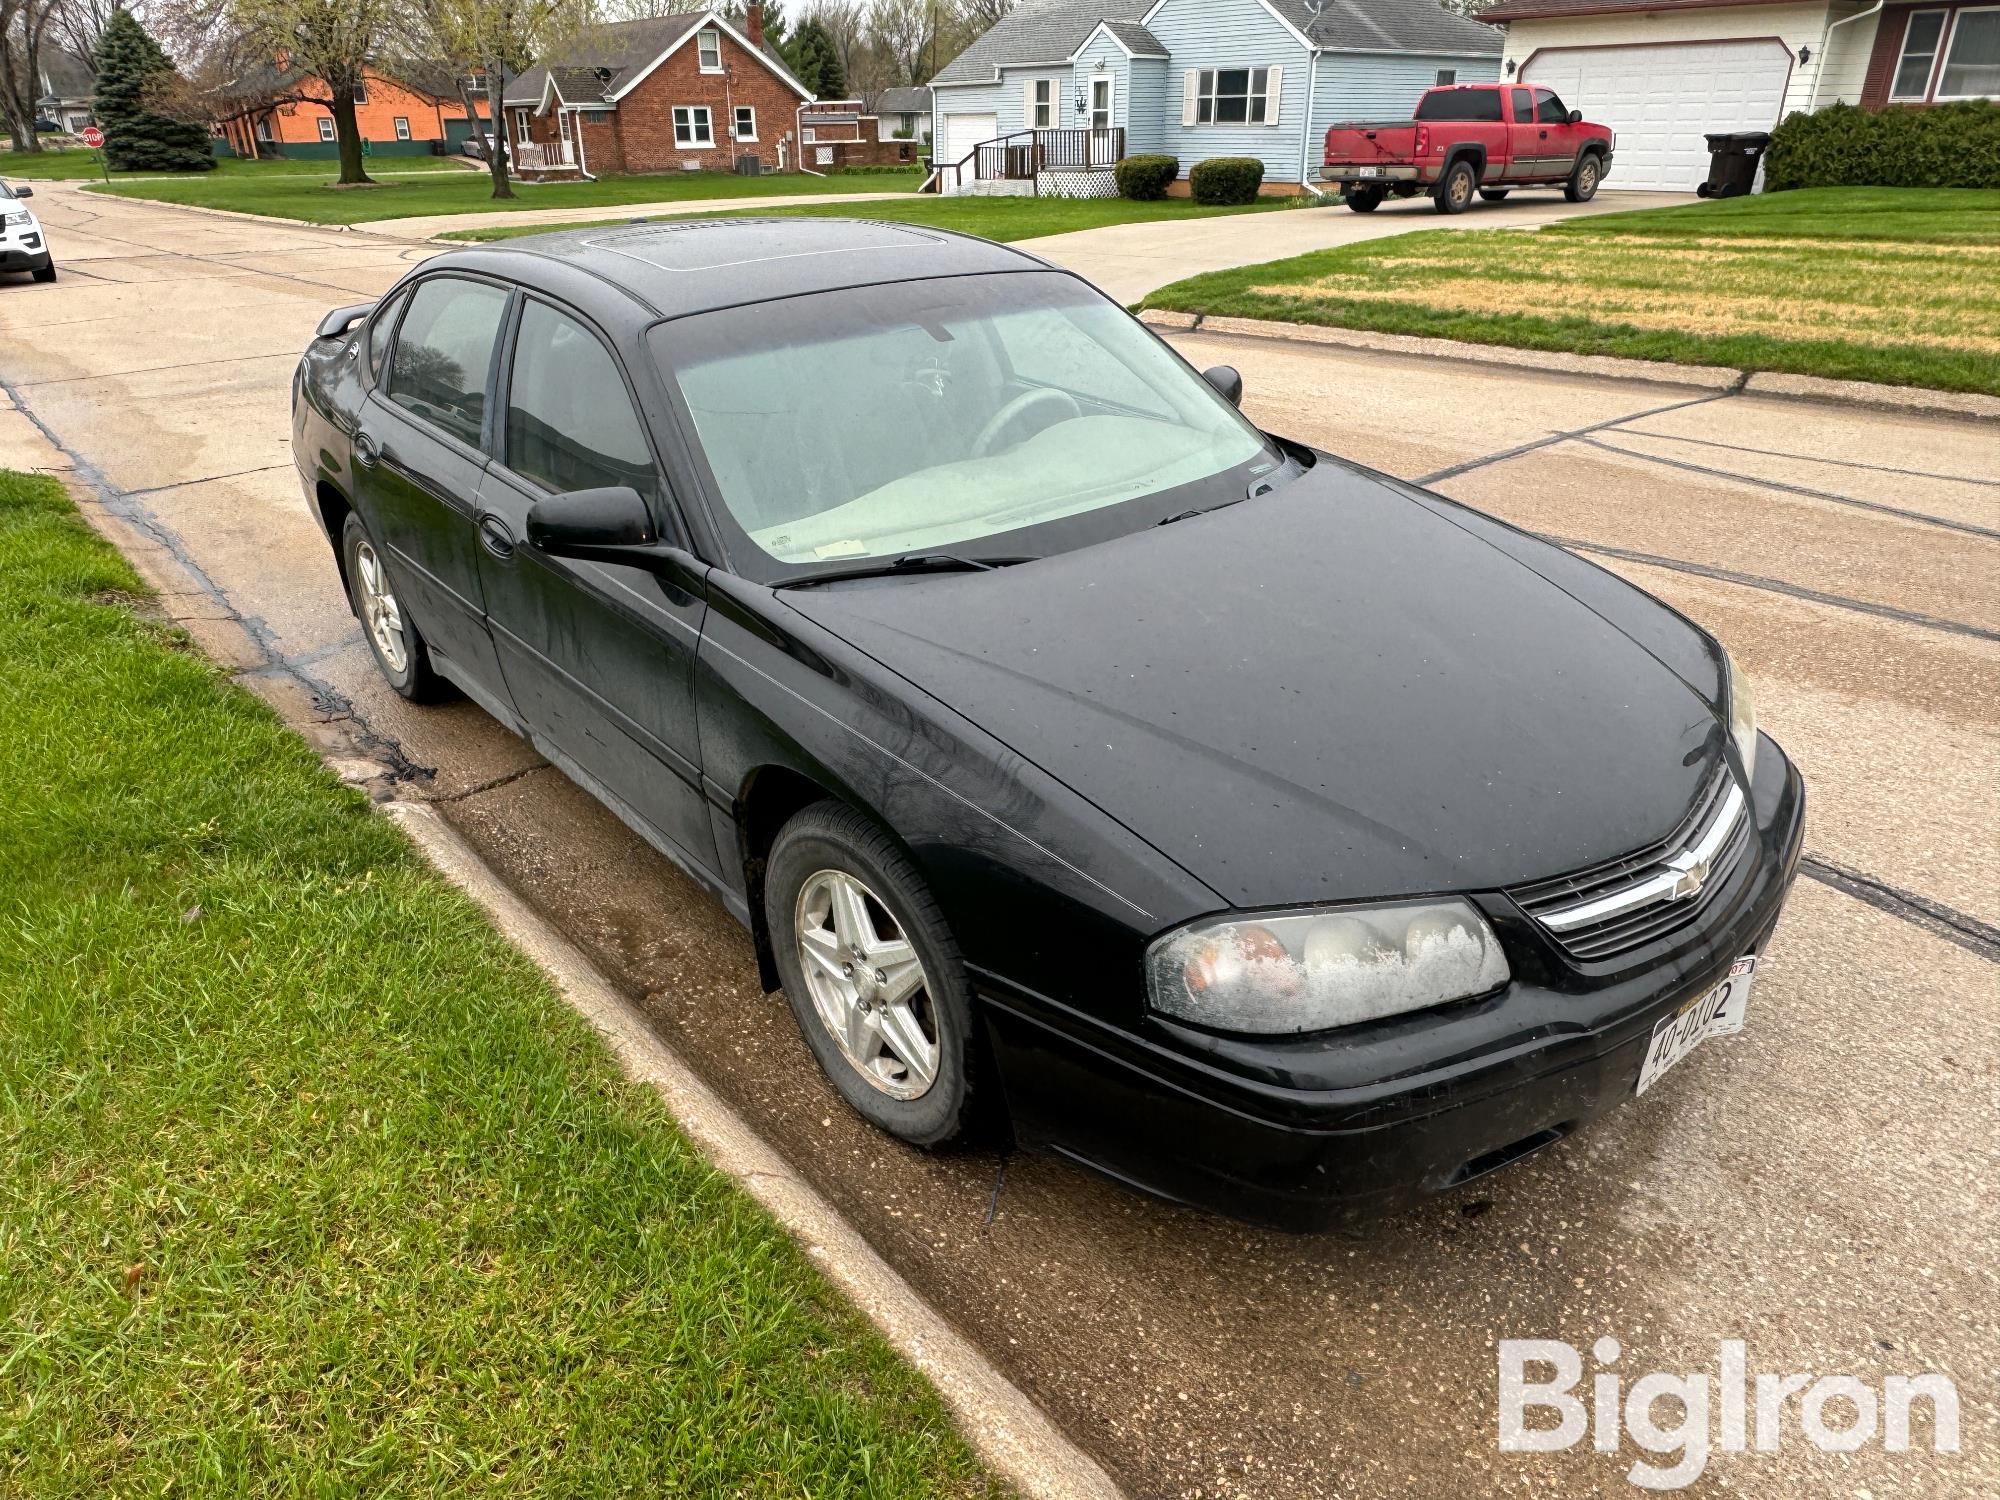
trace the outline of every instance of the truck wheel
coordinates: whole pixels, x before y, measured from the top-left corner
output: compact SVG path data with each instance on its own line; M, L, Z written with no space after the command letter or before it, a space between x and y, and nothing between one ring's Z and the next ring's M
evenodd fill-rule
M1502 202L1508 197L1511 189L1501 189L1481 189L1479 195L1482 200L1488 202Z
M1569 202L1576 203L1588 202L1594 197L1601 179L1601 163L1598 155L1590 154L1581 158L1564 188L1565 197Z
M1469 162L1460 159L1449 167L1435 190L1434 201L1436 212L1455 215L1464 212L1474 197L1477 183L1476 173Z
M1371 213L1379 207L1385 197L1381 189L1360 189L1344 194L1344 201L1351 210L1360 213Z

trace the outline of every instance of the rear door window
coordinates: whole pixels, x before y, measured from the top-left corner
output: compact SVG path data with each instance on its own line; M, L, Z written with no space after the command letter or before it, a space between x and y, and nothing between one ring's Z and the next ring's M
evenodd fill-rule
M397 331L386 393L392 403L471 447L480 444L492 355L509 294L493 284L453 276L439 276L420 282Z
M1455 88L1431 92L1420 103L1414 118L1420 121L1442 121L1499 123L1502 118L1500 90L1491 88Z
M371 377L380 375L400 310L407 299L407 294L398 294L376 310L370 324L368 338L368 366Z
M1513 119L1516 124L1525 124L1532 123L1534 119L1534 110L1531 92L1523 87L1511 90Z

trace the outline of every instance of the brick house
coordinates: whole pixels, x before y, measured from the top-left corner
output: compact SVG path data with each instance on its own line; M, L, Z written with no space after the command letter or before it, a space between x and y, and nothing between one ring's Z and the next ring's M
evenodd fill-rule
M553 62L535 67L507 86L503 100L515 168L531 177L738 169L741 158L754 155L768 172L800 168L799 109L813 99L764 41L760 4L749 5L741 31L718 11L708 10L597 26Z
M357 128L371 155L426 155L453 148L472 131L463 102L447 69L439 68L437 77L419 77L413 68L397 78L370 67L355 94ZM278 104L251 118L221 122L214 130L230 152L242 157L279 156L296 159L337 158L338 150L332 113L327 104L301 100ZM331 98L323 79L276 64L255 85L273 93L309 93Z

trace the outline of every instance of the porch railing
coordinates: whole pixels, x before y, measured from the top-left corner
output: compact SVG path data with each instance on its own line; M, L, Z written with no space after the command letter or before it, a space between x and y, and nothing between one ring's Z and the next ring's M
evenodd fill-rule
M937 189L962 187L966 181L1009 180L1035 182L1044 171L1078 170L1112 166L1125 155L1125 130L1121 127L1040 129L1021 131L979 144L957 161L937 164Z
M523 142L514 146L513 151L517 168L523 171L542 171L572 168L576 165L573 143L569 141L546 142Z

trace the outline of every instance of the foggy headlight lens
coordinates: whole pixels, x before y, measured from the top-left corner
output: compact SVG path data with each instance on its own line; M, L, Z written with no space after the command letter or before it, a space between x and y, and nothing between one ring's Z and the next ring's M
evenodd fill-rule
M8 225L25 225L30 222L30 214L25 209L5 212L4 222Z
M1738 749L1747 784L1753 778L1757 744L1754 690L1725 648L1724 653L1729 734Z
M1263 1034L1293 1034L1334 1028L1481 995L1505 983L1511 974L1496 937L1481 915L1466 901L1449 898L1373 907L1209 920L1163 936L1148 951L1148 979L1152 1006L1160 1012L1216 1029Z

